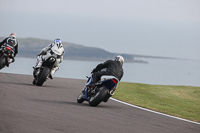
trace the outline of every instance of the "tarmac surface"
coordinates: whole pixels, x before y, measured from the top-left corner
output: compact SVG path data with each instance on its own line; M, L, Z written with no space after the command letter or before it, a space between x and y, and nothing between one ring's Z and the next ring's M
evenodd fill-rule
M32 85L32 81L33 77L30 75L22 75L16 74L0 73L0 133L123 133L193 133L200 133L200 125L176 119L135 108L117 102L110 99L107 103L102 103L96 107L90 107L87 102L80 104L76 101L77 97L84 87L86 80L82 80L63 78L56 78L46 81L41 87Z

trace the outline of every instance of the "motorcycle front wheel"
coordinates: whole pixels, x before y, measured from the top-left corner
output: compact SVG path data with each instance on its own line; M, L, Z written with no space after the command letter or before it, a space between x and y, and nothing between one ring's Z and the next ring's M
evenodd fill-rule
M84 102L85 100L83 97L83 92L81 92L77 99L77 102L80 103Z
M44 67L42 71L39 75L37 80L36 85L40 86L44 85L43 84L46 80L49 75L50 71L50 68L46 67Z

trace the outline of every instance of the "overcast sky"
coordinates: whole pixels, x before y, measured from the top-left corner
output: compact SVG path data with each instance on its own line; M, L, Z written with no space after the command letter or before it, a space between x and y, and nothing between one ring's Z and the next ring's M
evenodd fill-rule
M94 47L102 48L108 51L113 52L135 54L172 57L195 59L200 59L200 0L0 0L0 36L6 37L12 32L16 32L19 38L32 37L37 38L54 40L55 38L59 38L64 41Z

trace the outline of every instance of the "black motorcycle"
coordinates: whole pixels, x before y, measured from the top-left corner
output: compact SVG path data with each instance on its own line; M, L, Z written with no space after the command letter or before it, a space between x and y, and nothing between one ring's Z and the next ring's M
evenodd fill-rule
M34 68L33 75L34 77L33 84L38 86L42 86L45 81L49 78L50 78L50 74L51 70L54 66L54 63L55 65L57 59L55 55L50 55L50 56L43 60L42 66L39 68Z
M8 46L2 46L1 49L2 49L0 55L0 69L4 68L4 67L9 65L9 62L8 62L10 58L14 59L14 52L12 48Z
M114 95L116 89L118 85L119 81L116 77L112 76L102 76L100 81L98 81L95 85L91 84L92 82L92 74L88 79L85 85L85 89L81 92L77 99L77 102L80 103L85 102L83 101L88 101L90 106L94 106L94 107L98 105L102 102L107 102L109 98L113 95Z

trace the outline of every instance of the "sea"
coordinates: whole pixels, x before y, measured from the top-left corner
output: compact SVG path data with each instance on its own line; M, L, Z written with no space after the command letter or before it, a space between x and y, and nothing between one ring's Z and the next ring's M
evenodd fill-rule
M200 60L194 60L172 59L150 58L144 58L141 60L143 60L149 63L129 62L125 62L123 66L124 71L124 75L121 81L122 82L143 83L145 84L160 85L193 86L200 87ZM63 61L60 68L54 75L54 77L70 78L75 79L82 79L86 80L86 76L90 76L91 75L91 71L95 68L97 64L101 63L103 63L99 61L71 60L63 60ZM3 68L0 72L5 73L23 74L28 75L32 75L33 71L33 66L35 66L36 61L37 60L33 58L29 58L15 57L16 61L13 63L8 67Z

